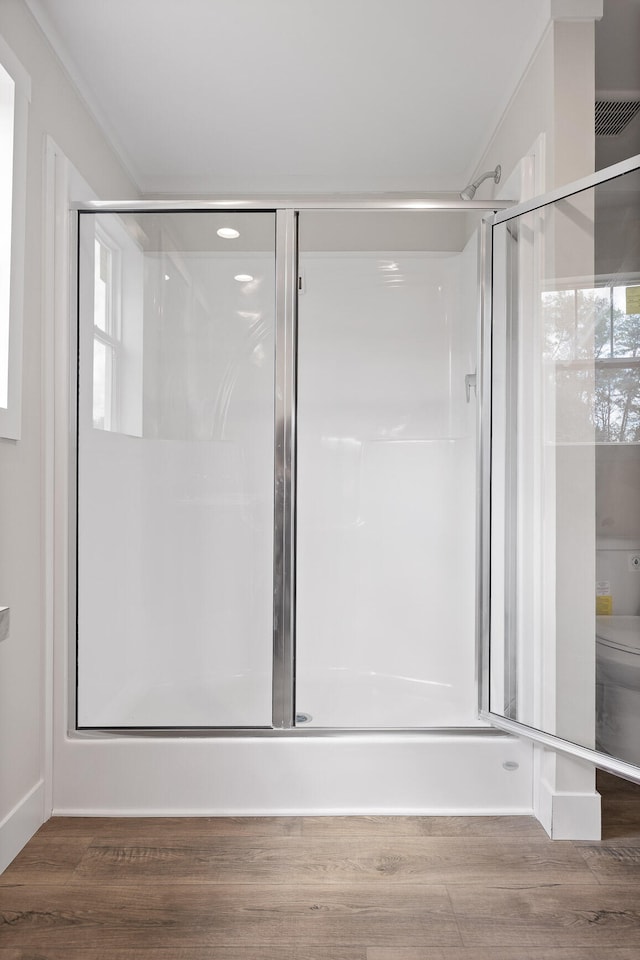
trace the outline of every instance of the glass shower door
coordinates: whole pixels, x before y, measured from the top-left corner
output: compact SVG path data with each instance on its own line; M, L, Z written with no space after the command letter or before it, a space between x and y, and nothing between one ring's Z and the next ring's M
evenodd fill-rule
M78 727L270 727L272 720L275 214L199 212L185 213L81 213L78 340L77 717Z
M640 778L640 630L640 521L639 500L640 454L640 163L636 157L586 181L497 216L493 231L493 365L485 380L491 383L491 625L486 668L487 716L497 725L533 737L636 779Z
M469 726L478 725L475 634L476 402L474 382L477 361L478 295L478 211L348 212L301 212L300 217L300 288L298 316L296 723L311 727L378 728Z

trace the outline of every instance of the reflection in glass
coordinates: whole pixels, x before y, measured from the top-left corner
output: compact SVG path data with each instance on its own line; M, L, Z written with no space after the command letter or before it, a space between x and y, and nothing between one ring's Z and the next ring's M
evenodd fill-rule
M494 368L493 373L491 710L579 744L600 749L625 761L640 763L640 573L635 573L634 557L640 557L640 371L640 173L634 172L494 227ZM501 292L516 288L517 297Z
M96 327L103 332L111 332L112 325L111 310L114 292L111 287L112 278L111 265L112 253L106 245L96 236L95 243L95 272L94 295L94 322Z
M631 442L640 440L640 380L637 374L637 366L640 361L640 313L626 312L627 291L636 289L636 284L620 285L604 284L590 289L546 291L542 293L542 307L545 317L546 352L550 360L575 366L581 358L588 362L590 358L594 360L595 392L593 419L596 440L603 442ZM559 365L559 380L563 376Z
M111 407L108 397L108 387L110 387L110 369L111 365L108 361L108 348L104 342L95 338L93 350L93 428L110 430L111 426Z

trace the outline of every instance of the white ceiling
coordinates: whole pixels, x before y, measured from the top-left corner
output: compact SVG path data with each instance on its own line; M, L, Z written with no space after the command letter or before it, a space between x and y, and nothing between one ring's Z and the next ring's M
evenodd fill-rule
M144 193L157 194L353 191L458 191L470 180L489 138L546 26L549 0L26 0L93 111Z

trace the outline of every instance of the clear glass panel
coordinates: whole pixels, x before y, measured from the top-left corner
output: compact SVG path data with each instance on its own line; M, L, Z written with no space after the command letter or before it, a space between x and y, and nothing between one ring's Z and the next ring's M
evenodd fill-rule
M491 710L586 747L594 747L627 762L640 764L640 297L640 171L622 176L494 227L494 296L492 450L492 561Z
M299 364L298 368L296 713L306 725L323 727L428 727L478 724L475 655L476 398L473 382L477 362L478 276L478 214L433 212L367 213L301 213L300 222Z
M275 216L270 213L199 213L81 214L78 445L78 720L81 727L271 726L273 498L273 406L274 382ZM240 236L225 240L216 233L221 227L235 227Z

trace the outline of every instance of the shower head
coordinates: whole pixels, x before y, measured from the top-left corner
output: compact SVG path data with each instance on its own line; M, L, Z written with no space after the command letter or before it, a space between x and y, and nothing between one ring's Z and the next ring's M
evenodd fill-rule
M496 184L500 183L501 173L501 166L499 163L494 170L486 172L482 174L465 188L460 194L460 198L464 200L472 200L474 197L477 189L486 179L493 179Z

